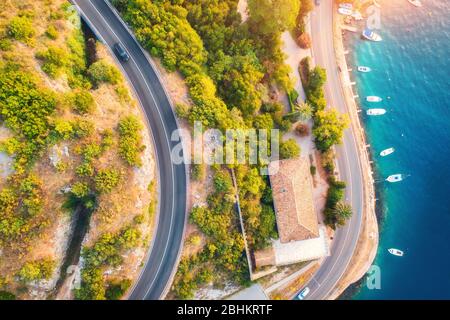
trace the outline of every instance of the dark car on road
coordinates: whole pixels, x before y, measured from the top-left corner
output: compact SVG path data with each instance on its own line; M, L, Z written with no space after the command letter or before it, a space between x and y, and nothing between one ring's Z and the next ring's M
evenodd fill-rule
M123 45L119 43L115 43L117 44L114 44L114 50L117 55L123 62L127 62L130 58L130 57Z

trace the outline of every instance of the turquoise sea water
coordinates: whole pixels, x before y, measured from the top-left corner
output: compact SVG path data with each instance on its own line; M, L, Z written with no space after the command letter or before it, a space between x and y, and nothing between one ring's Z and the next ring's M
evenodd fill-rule
M369 142L373 152L377 175L377 185L383 217L381 225L380 244L375 263L381 269L381 290L369 290L364 284L352 298L357 299L450 299L450 2L446 0L422 0L423 8L415 8L405 0L380 0L382 29L378 30L384 42L376 43L361 40L358 35L346 35L353 52L353 64L370 66L374 70L369 74L355 73L359 96L376 95L385 99L379 103L369 103L361 100L362 108L381 107L389 110L385 116L377 117L363 116ZM383 182L384 178L395 173L410 174L408 178L402 182L394 184ZM404 257L391 256L386 250L393 247L406 251ZM384 158L378 156L379 152L389 147L395 147L396 153Z

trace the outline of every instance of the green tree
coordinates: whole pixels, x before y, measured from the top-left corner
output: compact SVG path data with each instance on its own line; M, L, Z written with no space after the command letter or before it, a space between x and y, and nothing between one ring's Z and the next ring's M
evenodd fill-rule
M295 25L297 16L300 8L300 1L296 0L249 0L248 4L250 16L250 21L252 25L252 30L264 34L270 34L277 33L292 29Z
M315 121L313 131L314 137L315 135L316 146L321 152L325 152L330 149L333 145L341 143L344 131L349 125L349 120L347 116L339 114L334 108L330 110L322 110L316 112Z
M339 201L336 205L334 209L334 213L336 220L337 226L341 226L345 225L346 221L352 216L353 212L351 205L348 204L342 201Z

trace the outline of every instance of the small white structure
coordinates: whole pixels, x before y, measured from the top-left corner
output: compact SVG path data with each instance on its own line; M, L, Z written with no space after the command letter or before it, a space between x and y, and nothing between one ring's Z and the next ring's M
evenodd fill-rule
M294 241L287 243L281 243L279 240L273 241L273 245L275 256L275 262L277 266L282 266L305 261L309 261L321 258L330 254L329 250L328 241L326 237L326 232L322 226L319 230L319 237L300 241Z

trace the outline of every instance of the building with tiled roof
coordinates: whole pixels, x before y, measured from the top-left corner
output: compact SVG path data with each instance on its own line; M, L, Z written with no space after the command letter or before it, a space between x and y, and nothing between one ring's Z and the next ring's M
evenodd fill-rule
M274 206L276 217L279 239L272 241L272 247L260 250L253 253L256 269L266 266L279 266L318 259L329 254L328 242L324 227L319 227L314 201L313 192L313 183L310 168L310 163L308 158L296 158L292 159L274 161L269 164L269 170Z
M310 164L308 158L295 158L293 159L281 160L272 162L269 166L270 182L271 184L280 241L284 243L295 241L305 240L319 237L319 232L318 221L313 199L313 186L312 177L310 171Z

